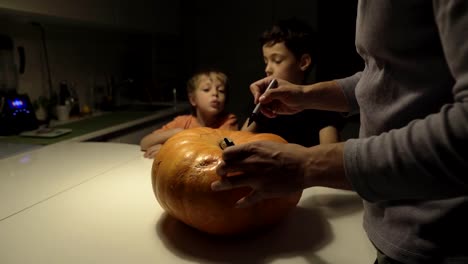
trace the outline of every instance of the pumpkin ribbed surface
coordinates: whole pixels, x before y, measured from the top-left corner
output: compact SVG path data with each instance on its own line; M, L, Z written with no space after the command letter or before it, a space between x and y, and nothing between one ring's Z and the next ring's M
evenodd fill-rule
M297 204L301 196L302 191L286 197L267 199L247 208L234 208L235 202L249 193L251 189L247 187L239 188L232 190L215 192L211 190L211 183L220 179L215 170L222 158L222 149L219 143L227 137L237 145L248 142L264 140L286 143L284 139L277 135L266 133L254 134L249 132L214 129L205 127L184 130L175 135L165 142L155 157L152 169L152 183L154 192L158 202L167 213L186 224L204 232L212 234L227 235L238 234L266 228L284 218Z

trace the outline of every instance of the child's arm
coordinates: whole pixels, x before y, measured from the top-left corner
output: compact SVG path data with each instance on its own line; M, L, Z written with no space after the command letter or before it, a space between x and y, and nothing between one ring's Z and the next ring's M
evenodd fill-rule
M323 127L319 132L319 143L321 144L325 144L336 143L340 141L338 129L336 127L329 125L330 126Z
M144 137L142 139L140 142L140 146L142 151L146 151L149 147L154 146L152 145L162 144L168 139L172 136L179 132L183 130L182 128L172 128L174 129L169 129L155 132L151 133Z

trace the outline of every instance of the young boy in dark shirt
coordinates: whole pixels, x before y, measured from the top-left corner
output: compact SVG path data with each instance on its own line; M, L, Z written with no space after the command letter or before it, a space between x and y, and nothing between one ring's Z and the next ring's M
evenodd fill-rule
M305 84L308 75L311 71L315 64L316 44L315 34L311 27L304 22L294 18L280 21L262 34L260 39L265 67L265 72L267 76L273 76L297 84ZM254 132L258 133L265 132L278 134L291 143L299 144L307 147L319 144L339 142L339 132L344 124L344 119L339 113L319 110L306 110L297 114L291 115L281 115L271 119L259 114L258 118L249 127L247 122L243 125L242 130Z

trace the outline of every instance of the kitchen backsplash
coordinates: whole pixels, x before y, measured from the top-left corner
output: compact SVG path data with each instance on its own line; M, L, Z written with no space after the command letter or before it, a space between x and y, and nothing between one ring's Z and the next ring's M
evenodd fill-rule
M112 95L108 85L129 84L128 80L141 87L141 91L134 90L135 95L146 90L158 89L151 84L154 73L154 41L155 37L150 35L132 33L73 25L35 25L28 22L0 18L0 22L3 26L0 33L8 35L13 39L15 48L19 46L24 47L26 60L25 73L18 76L18 92L28 94L32 101L36 100L40 95L49 96L49 82L47 64L47 59L50 66L50 73L53 92L58 92L60 83L65 80L68 85L75 89L79 99L80 105L86 104L93 107L97 105L104 94ZM41 27L44 31L45 41L47 52L47 58L42 40ZM157 92L152 91L154 99L158 99ZM18 57L16 53L16 63L18 63ZM149 97L142 94L142 98ZM150 87L142 87L146 85Z

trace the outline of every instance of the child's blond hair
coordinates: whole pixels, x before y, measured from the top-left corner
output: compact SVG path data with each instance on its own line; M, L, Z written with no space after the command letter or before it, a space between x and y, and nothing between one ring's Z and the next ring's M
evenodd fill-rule
M201 70L197 72L188 80L187 85L187 92L189 95L193 93L197 87L197 85L199 81L202 76L214 77L224 84L226 90L229 90L227 89L228 83L228 78L226 74L218 70L212 69L209 69L205 70Z

